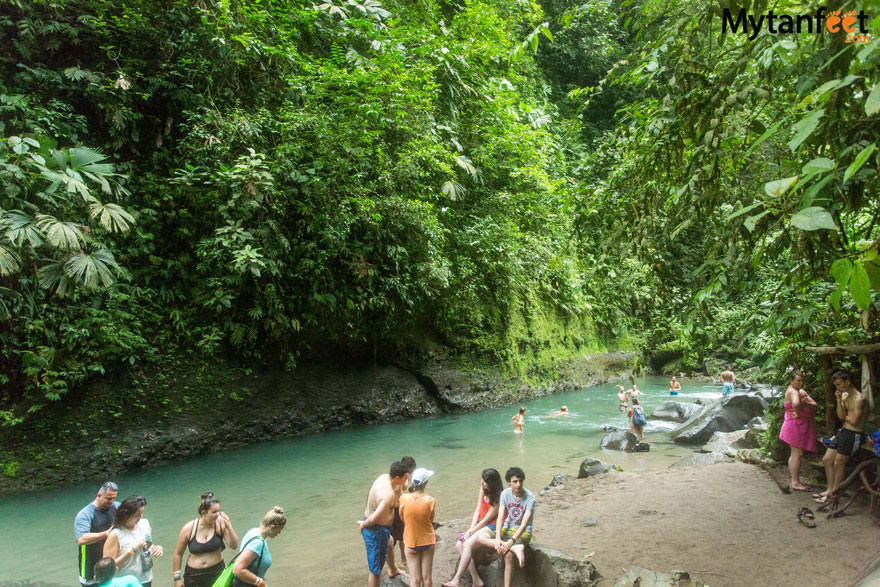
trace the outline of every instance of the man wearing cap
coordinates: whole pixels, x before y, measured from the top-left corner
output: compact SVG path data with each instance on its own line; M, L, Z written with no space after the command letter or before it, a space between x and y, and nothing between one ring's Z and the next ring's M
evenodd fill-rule
M399 493L406 484L410 475L407 464L397 460L391 465L389 474L383 474L375 480L369 492L363 520L356 521L365 543L369 572L368 587L380 587L380 576L387 556L393 518L393 508L398 505Z
M96 585L93 574L95 564L102 559L104 544L109 534L116 511L120 503L116 501L118 488L115 483L108 481L101 485L94 501L87 505L76 515L74 524L75 536L79 549L79 580L82 585Z

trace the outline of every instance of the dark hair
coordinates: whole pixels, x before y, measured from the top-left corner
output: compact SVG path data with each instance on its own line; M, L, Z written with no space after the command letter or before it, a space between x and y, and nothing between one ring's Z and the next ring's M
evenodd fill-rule
M145 498L139 495L132 495L124 500L120 505L116 511L113 523L113 528L122 528L128 520L137 513L139 509L147 504L147 502Z
M633 397L632 400L633 405L639 405L639 400L637 398Z
M725 368L729 371L731 369L731 365L727 364Z
M522 414L524 414L526 412L526 408L524 407L520 407L519 409L519 413Z
M403 456L399 462L407 467L407 469L410 474L414 471L417 466L414 458L410 456Z
M789 374L789 380L792 381L798 376L803 377L803 373L799 370L797 369L793 369Z
M101 495L108 491L118 491L118 487L117 484L111 481L107 481L102 484L97 493Z
M832 376L832 381L837 380L841 380L851 382L851 378L850 375L845 372L841 371L836 371Z
M395 461L390 468L389 474L392 479L394 478L401 477L410 473L408 466L404 462L400 461Z
M205 512L209 511L212 505L219 504L219 500L215 498L212 492L206 492L201 495L201 502L198 508L198 512L200 515Z
M505 480L509 483L514 476L519 477L523 482L525 479L525 472L520 468L515 466L508 469L505 475Z
M117 569L115 561L112 557L106 557L99 560L93 567L94 577L98 582L100 584L107 582L115 576Z
M493 468L488 468L483 470L482 475L482 480L486 482L488 486L488 490L484 493L492 506L498 505L503 486L501 477L499 472Z

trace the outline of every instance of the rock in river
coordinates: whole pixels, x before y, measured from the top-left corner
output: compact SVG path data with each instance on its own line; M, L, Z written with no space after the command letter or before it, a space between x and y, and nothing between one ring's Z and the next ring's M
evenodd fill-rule
M600 448L610 450L620 450L628 452L632 452L633 448L637 445L639 441L637 436L630 431L618 430L614 430L607 433L601 442Z
M582 461L578 474L579 479L601 475L611 470L610 466L602 461L591 457L587 457Z
M650 417L653 419L684 423L694 415L701 409L700 405L693 403L688 403L668 401L654 409Z
M672 438L676 443L691 444L705 444L715 432L730 432L744 428L752 418L763 415L768 404L760 397L744 395L731 395L719 399L702 408L699 412L671 433Z

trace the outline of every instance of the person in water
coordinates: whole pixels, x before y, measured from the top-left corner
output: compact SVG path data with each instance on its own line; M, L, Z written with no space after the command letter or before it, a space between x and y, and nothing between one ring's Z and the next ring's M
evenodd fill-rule
M816 439L816 424L814 414L817 404L803 389L804 377L800 370L793 370L790 375L790 384L785 392L784 405L784 419L779 436L781 440L790 446L790 455L788 462L791 478L792 489L799 491L813 491L810 487L803 485L800 479L800 473L802 458L805 451L814 452L819 448Z
M391 466L388 474L381 475L374 482L369 491L363 519L355 522L358 526L365 544L369 571L368 586L373 587L379 587L382 569L385 565L391 533L391 525L393 521L393 507L399 507L399 494L405 486L410 476L407 464L397 460Z
M567 406L562 405L560 409L551 413L546 417L550 418L554 418L565 415L569 415L569 412Z
M722 385L722 395L730 395L734 390L736 382L736 378L734 373L732 371L730 365L726 365L725 371L720 374L720 378Z
M406 566L407 561L403 539L405 528L405 524L400 515L399 507L394 507L393 512L393 520L391 528L391 538L388 548L387 562L388 570L388 577L394 577L405 572L396 563L394 549L395 543L399 545L400 557L401 565ZM406 467L408 472L411 476L417 465L415 459L410 456L404 456L400 460ZM397 496L398 500L406 487L404 486L397 489Z
M226 514L220 511L220 504L211 491L202 495L198 510L199 518L185 524L180 532L172 563L174 587L211 587L225 567L221 552L227 545L234 550L238 548L239 540ZM188 547L189 555L186 564L185 571L181 571L183 555Z
M118 487L114 482L106 481L98 490L96 498L76 514L74 525L74 531L79 553L79 578L81 585L96 585L93 576L94 565L103 557L103 550L105 542L110 533L114 517L119 504L116 500Z
M143 587L141 583L132 575L128 575L119 577L115 577L117 571L117 567L113 558L109 557L101 558L93 567L95 584L99 587Z
M151 527L147 519L143 518L147 500L138 494L125 498L116 511L112 529L104 545L103 553L105 557L114 558L119 573L124 575L131 574L146 587L151 587L153 576L152 566L154 557L161 557L163 553L162 547L152 543Z
M813 496L817 502L825 504L834 493L838 485L844 478L844 471L846 463L866 442L864 427L866 396L853 386L849 375L839 371L832 376L833 383L836 389L836 415L844 423L831 439L823 459L828 483L826 491Z
M405 522L404 542L406 546L406 555L410 576L410 587L431 587L434 552L436 540L433 525L435 513L435 498L423 493L429 480L435 472L422 468L417 468L412 474L412 483L408 492L400 497L400 514Z
M637 389L637 385L634 383L628 393L631 398L635 398L635 397L644 395L644 393Z
M629 394L625 389L623 385L619 385L618 390L617 397L619 401L619 410L624 412L628 410Z
M278 536L284 528L287 522L284 509L277 505L265 515L259 527L251 529L246 533L241 542L240 553L235 561L233 568L234 578L232 582L232 587L244 587L251 584L257 587L267 587L265 576L272 563L272 558L268 547L267 540Z
M632 406L628 412L628 415L630 422L632 432L638 436L640 440L644 440L644 427L646 423L646 420L643 409L639 404L639 400L636 398L632 398Z
M676 376L672 376L672 378L669 384L669 392L671 396L677 396L681 390L681 384L677 381Z
M519 434L523 434L524 432L523 423L524 425L524 416L526 412L526 407L520 407L518 414L514 415L511 419L514 424L514 433Z
M477 506L474 512L469 529L460 535L455 547L461 557L455 576L443 586L459 587L461 578L466 570L470 573L473 587L483 587L484 583L478 573L472 557L474 549L479 546L478 536L488 536L488 532L496 530L496 524L501 495L503 488L502 480L498 471L490 467L482 472L480 489L478 495Z

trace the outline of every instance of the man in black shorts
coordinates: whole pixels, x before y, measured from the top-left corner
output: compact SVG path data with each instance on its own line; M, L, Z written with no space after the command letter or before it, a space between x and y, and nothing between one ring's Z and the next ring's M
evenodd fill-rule
M844 478L844 471L847 460L853 455L866 443L866 436L864 432L864 422L866 398L859 390L853 387L849 375L842 372L836 372L832 377L836 390L836 408L837 416L843 423L828 444L828 450L823 458L828 484L826 491L813 496L818 503L826 503L833 495L839 484Z
M391 537L389 541L388 552L386 563L388 567L388 577L393 577L403 573L400 567L395 564L394 547L395 543L399 545L400 553L401 566L406 566L405 549L403 541L404 523L399 514L399 507L393 507L393 521L391 529ZM410 456L406 456L401 458L400 462L405 465L411 478L413 472L416 468L416 462L414 458ZM401 494L404 488L402 487L400 491ZM400 494L397 495L399 501Z

